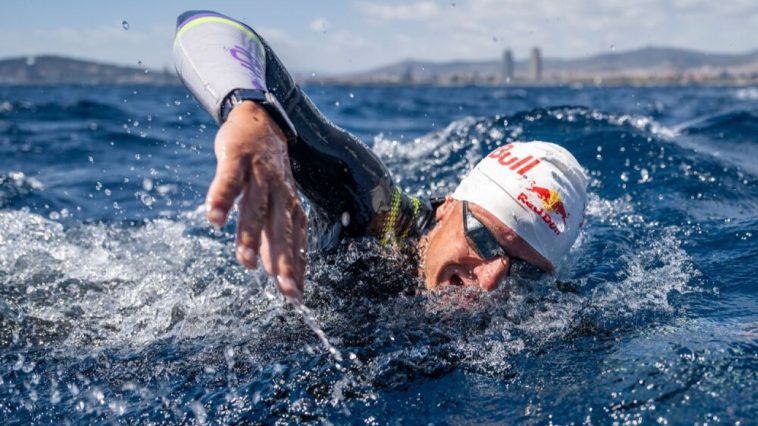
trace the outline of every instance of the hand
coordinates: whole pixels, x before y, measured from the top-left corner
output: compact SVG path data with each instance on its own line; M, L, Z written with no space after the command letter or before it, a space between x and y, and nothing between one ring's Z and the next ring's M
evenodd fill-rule
M215 153L217 161L217 170L208 192L206 203L208 220L218 227L223 226L236 198L241 194L239 205L239 220L237 225L236 254L238 260L247 268L256 268L258 257L262 259L266 272L277 278L278 289L292 302L302 302L307 243L307 219L299 199L288 156L286 140L281 130L260 105L247 101L235 107L217 133L215 141Z

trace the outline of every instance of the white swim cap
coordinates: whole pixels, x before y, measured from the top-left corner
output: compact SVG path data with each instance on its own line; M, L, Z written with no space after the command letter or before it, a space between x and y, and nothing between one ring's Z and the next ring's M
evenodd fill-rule
M489 212L514 231L555 267L562 256L566 254L575 241L583 224L587 197L586 190L588 178L574 156L562 147L552 143L536 141L513 143L497 148L479 162L476 166L462 181L453 194L453 198L473 202Z

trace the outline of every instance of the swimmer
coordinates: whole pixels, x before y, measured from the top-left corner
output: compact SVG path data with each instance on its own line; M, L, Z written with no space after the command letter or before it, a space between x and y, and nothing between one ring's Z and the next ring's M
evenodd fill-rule
M247 24L211 11L190 11L179 16L173 50L177 72L187 88L220 126L215 138L216 172L206 198L207 218L216 226L223 226L238 197L239 215L236 233L236 257L246 268L256 268L260 259L267 273L276 277L279 290L290 300L302 301L309 225L321 248L333 247L341 238L374 237L384 244L407 245L416 248L421 261L420 274L429 289L447 285L474 286L493 291L515 264L531 265L542 271L552 271L576 240L585 216L587 176L575 158L566 149L548 142L509 143L492 151L470 171L453 193L436 202L411 196L396 187L386 167L365 144L327 120L297 85L267 43ZM301 204L298 190L310 201L311 215L307 217Z

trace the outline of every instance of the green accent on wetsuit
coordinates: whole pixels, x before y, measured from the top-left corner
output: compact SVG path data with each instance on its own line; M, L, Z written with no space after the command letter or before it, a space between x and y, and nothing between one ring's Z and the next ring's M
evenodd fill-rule
M383 217L383 223L379 228L382 230L378 236L382 245L387 245L394 243L403 246L406 240L412 236L418 236L417 222L424 207L423 201L416 197L409 196L405 194L397 187L395 187L390 205L389 210L378 217Z
M386 245L392 238L396 237L397 229L397 220L399 215L402 196L401 191L396 187L395 187L390 205L390 209L384 220L384 224L382 227L382 232L380 240L383 245Z

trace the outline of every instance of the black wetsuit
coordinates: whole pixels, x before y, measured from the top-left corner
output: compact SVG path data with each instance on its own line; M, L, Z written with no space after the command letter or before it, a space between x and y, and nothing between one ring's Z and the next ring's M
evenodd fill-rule
M292 127L283 131L292 135L289 145L289 154L298 188L308 199L316 216L312 222L322 244L331 245L345 237L375 236L385 243L395 241L402 244L407 238L415 238L425 231L433 221L433 210L429 201L406 195L394 185L386 167L370 149L355 137L327 120L298 86L266 42L247 25L218 13L206 11L189 11L178 17L174 53L177 71L187 87L217 122L222 122L230 93L238 89L270 92L278 102L278 108L267 108L279 123L290 122Z

